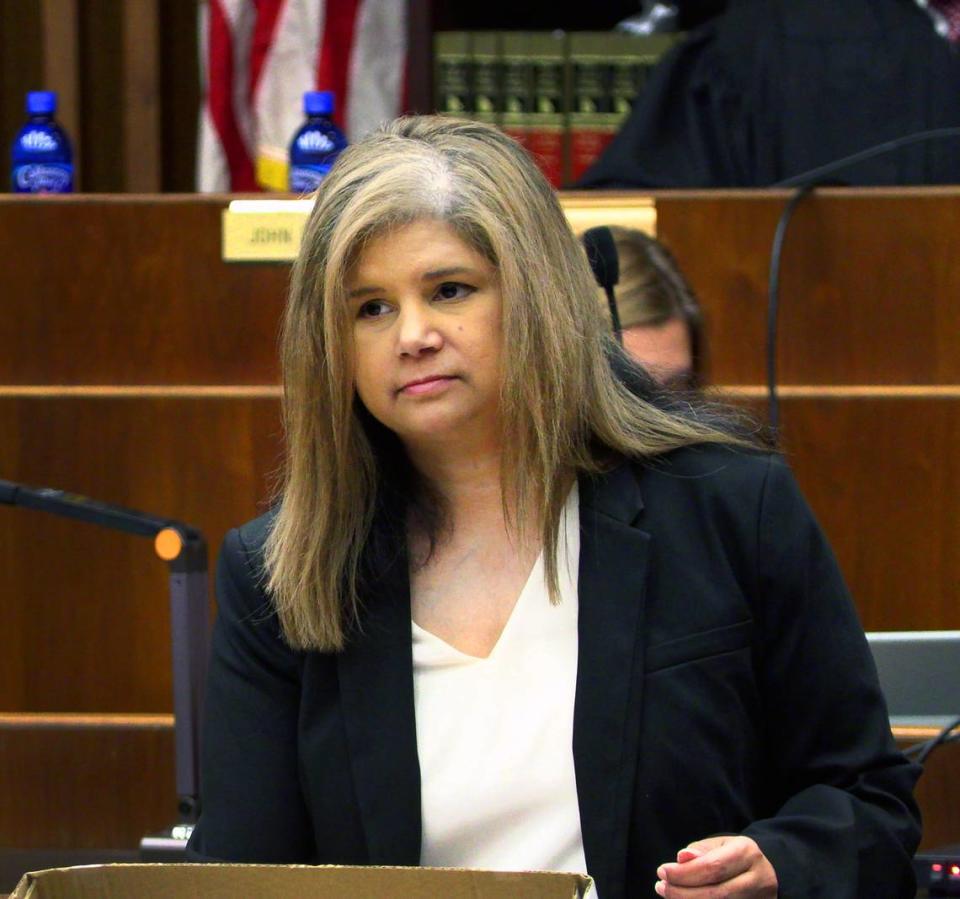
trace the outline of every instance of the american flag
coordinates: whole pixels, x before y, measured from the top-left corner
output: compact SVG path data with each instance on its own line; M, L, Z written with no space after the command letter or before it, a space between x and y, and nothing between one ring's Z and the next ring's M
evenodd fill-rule
M336 104L334 119L352 141L404 111L407 46L407 0L204 0L199 9L202 86L202 100L198 143L197 190L206 191L286 190L287 147L303 119L302 94L308 90L333 90Z

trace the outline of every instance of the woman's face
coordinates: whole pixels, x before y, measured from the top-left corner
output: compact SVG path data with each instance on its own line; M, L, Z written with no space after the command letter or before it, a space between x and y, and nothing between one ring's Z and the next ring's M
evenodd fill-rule
M353 338L355 389L368 411L409 447L464 444L474 448L499 441L499 391L501 378L502 304L497 272L488 260L462 241L450 225L434 220L422 220L387 231L369 242L349 272L346 283Z
M679 318L672 318L661 324L653 325L638 325L626 328L622 332L623 348L634 358L643 365L655 380L664 385L681 386L691 379L693 371L692 349L689 329L685 321Z

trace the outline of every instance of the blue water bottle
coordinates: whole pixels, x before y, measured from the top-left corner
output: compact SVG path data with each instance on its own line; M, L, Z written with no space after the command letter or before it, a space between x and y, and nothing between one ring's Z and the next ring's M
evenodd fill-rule
M29 118L16 137L12 146L12 167L11 176L12 190L17 193L65 193L73 191L73 171L71 146L67 135L54 119L56 108L56 93L52 91L35 91L27 93L26 110Z
M303 94L304 111L307 118L294 137L289 150L289 187L292 192L302 194L314 192L332 166L340 152L348 145L344 133L330 120L334 110L334 98L331 91L308 91Z

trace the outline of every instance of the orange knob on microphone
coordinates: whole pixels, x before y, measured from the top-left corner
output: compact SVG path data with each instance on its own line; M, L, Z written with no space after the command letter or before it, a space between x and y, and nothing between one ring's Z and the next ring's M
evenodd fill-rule
M183 548L183 541L181 536L176 529L168 527L163 529L156 534L154 542L155 550L158 556L163 560L168 562L177 558L180 554Z

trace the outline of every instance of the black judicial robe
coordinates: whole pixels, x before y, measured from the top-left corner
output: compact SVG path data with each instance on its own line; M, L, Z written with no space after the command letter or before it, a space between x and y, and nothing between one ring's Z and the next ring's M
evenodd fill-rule
M764 187L880 143L920 130L960 125L960 53L935 32L931 18L911 0L734 0L726 12L692 33L665 57L635 101L633 110L617 137L576 186L592 188L669 188ZM853 185L960 183L960 138L946 138L863 162L831 177L834 182Z

